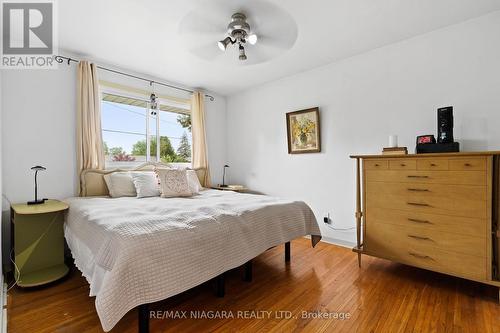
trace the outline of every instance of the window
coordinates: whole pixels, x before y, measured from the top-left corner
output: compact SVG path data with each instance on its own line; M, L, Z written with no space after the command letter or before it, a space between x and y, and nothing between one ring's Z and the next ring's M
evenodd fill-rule
M159 99L158 110L151 110L149 99L135 96L129 96L125 93L117 92L103 92L101 103L101 118L102 132L105 156L105 168L128 168L136 166L148 161L160 161L166 163L191 163L191 145L192 141L191 130L191 120L190 105L186 103L180 103Z

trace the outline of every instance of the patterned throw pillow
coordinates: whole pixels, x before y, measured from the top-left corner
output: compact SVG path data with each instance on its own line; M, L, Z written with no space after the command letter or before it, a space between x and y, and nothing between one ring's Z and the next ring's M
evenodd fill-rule
M187 175L187 171L184 169L156 169L155 171L157 175L160 182L160 187L161 197L165 198L176 197L182 197L193 196L189 186Z

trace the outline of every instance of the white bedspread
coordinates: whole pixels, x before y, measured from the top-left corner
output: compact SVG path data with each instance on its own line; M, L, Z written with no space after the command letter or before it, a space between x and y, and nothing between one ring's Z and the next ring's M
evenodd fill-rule
M141 304L155 302L180 293L211 279L226 271L239 266L273 246L307 235L312 235L313 246L320 240L320 231L313 213L305 203L286 201L267 196L243 194L226 191L205 190L200 195L189 198L114 198L72 198L65 200L70 206L65 225L65 235L77 266L90 283L91 296L96 295L95 305L103 328L107 332L131 309Z

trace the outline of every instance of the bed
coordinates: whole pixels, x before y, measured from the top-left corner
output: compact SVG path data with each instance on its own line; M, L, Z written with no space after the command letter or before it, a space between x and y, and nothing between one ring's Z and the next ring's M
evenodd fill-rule
M90 285L90 296L95 296L96 309L104 330L109 331L131 309L139 307L139 319L140 331L147 331L147 304L162 300L180 293L216 277L227 271L242 265L270 248L310 234L313 247L322 237L313 213L305 203L298 201L289 201L263 195L245 194L228 191L204 190L198 195L186 198L168 198L154 197L138 199L134 197L112 198L107 197L107 188L102 178L104 174L120 171L85 170L81 176L82 197L69 198L65 200L70 205L65 224L65 236L76 265ZM133 170L153 170L155 164L146 164ZM198 176L202 179L204 170L196 170Z

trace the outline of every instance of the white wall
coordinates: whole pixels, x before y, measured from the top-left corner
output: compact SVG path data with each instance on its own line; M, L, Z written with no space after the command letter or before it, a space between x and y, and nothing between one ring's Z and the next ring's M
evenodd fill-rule
M329 212L337 229L354 227L354 163L348 156L354 153L379 153L391 134L399 134L400 144L414 150L415 136L425 134L436 134L436 111L438 107L453 105L455 117L455 136L465 150L500 149L500 11L489 15L365 53L348 59L261 86L227 98L227 123L228 161L230 165L230 182L246 184L250 188L269 194L303 200L313 208L325 237L346 242L355 242L355 231L335 231L322 224L322 217ZM287 149L285 113L315 106L320 107L321 117L322 152L317 154L289 155Z
M33 199L33 172L29 169L35 165L45 166L47 170L39 174L39 195L44 198L64 198L74 195L76 188L76 136L75 132L76 124L75 116L76 112L76 67L61 66L60 70L4 70L4 84L2 88L3 106L2 145L4 154L3 165L4 188L3 193L11 203L21 202Z

